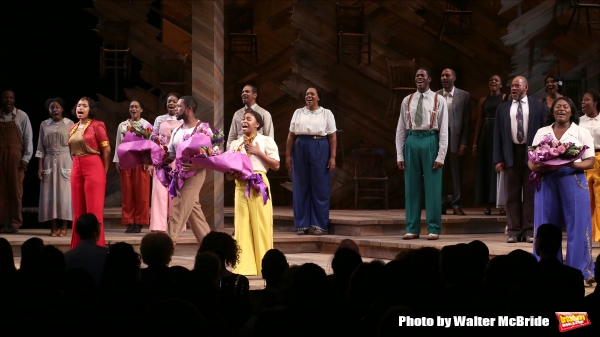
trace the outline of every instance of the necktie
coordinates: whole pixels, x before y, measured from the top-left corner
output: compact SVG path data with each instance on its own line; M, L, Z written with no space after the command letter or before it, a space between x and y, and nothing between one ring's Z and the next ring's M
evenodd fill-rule
M523 112L522 107L520 99L518 102L517 115L516 114L517 122L517 141L522 144L524 137L523 116Z
M421 94L419 98L416 113L415 118L415 122L416 126L420 126L422 125L423 117L423 111L422 107L423 101L423 94Z

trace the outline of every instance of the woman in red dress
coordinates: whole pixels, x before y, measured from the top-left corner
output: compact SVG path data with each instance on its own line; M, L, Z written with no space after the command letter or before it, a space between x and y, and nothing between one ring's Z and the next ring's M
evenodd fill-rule
M103 214L106 185L106 174L108 170L111 151L106 129L104 123L93 119L97 110L96 102L88 97L83 97L78 102L75 109L76 116L80 121L71 127L69 138L69 145L73 161L71 176L71 188L73 212L73 221L71 249L79 245L80 239L75 230L78 217L86 213L93 213L100 220L100 237L96 244L100 246L105 246L103 219Z

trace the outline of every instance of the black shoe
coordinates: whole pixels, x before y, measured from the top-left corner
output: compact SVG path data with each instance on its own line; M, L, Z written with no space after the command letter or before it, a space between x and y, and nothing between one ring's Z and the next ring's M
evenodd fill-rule
M6 233L9 233L14 234L18 233L18 228L14 226L9 226L6 231Z
M142 225L136 224L134 224L131 233L140 233L142 229Z
M300 229L296 231L297 235L306 235L308 232L308 230L302 230Z
M125 229L125 233L132 233L134 228L134 226L135 225L131 224L129 226L128 224L126 231Z

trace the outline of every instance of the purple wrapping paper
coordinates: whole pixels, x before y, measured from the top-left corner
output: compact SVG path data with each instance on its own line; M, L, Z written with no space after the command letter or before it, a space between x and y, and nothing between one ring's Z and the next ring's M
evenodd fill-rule
M566 164L570 163L582 158L585 151L590 147L583 145L579 154L575 157L570 158L566 159L562 158L557 158L549 160L544 161L540 161L536 160L535 156L532 151L528 151L528 157L531 162L535 164L538 164L550 167L553 170L559 169ZM529 178L533 183L536 190L539 190L541 186L541 181L543 176L543 172L531 172Z
M198 156L191 159L192 163L200 167L213 170L224 173L231 172L240 172L243 179L245 179L254 174L254 172L250 160L247 155L237 152L226 152L219 155L203 158Z
M142 158L145 152L150 151L152 164L156 166L162 164L163 158L165 153L163 149L153 141L144 139L135 135L133 132L127 132L122 142L117 149L117 155L119 159L120 166L124 169L131 169L144 164Z
M192 157L199 154L199 150L201 146L206 146L212 148L211 138L203 134L194 133L193 135L179 144L176 150L176 168L172 171L171 176L172 180L170 181L169 190L170 196L173 198L181 193L179 192L185 180L193 176L197 172L193 171L183 172L181 163L190 163Z

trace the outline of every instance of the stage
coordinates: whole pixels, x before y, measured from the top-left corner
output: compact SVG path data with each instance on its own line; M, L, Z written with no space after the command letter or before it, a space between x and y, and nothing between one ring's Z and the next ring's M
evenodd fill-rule
M445 246L479 240L488 246L491 257L507 254L516 248L532 252L532 244L522 243L507 244L504 232L505 216L498 215L498 210L493 210L493 214L488 216L483 214L483 208L464 209L466 216L442 215L442 233L439 240L426 240L425 213L422 213L422 238L413 240L403 240L405 222L404 210L330 210L330 235L319 236L309 235L298 236L293 230L293 216L291 207L274 207L274 247L285 253L291 264L301 264L307 262L313 262L322 266L327 273L331 273L330 262L339 242L345 239L352 239L358 244L361 254L367 262L373 259L391 260L401 251L416 249L423 247L434 247L440 249ZM138 250L143 235L149 232L147 226L138 234L124 233L124 226L120 225L120 208L106 208L105 213L105 234L107 244L124 241L131 244ZM46 244L53 245L66 252L70 245L70 229L67 237L50 237L48 229L28 229L26 224L17 234L0 234L10 242L18 265L20 253L20 247L24 241L35 236L42 238ZM198 245L190 230L183 232L178 242L172 264L192 268ZM231 233L233 229L233 208L227 206L224 211L225 217L224 226L220 230ZM253 288L263 286L262 280L258 277L251 277ZM600 242L594 242L592 254L595 258L600 252ZM563 253L566 252L566 240L563 240ZM28 208L27 212L36 212L36 209Z

